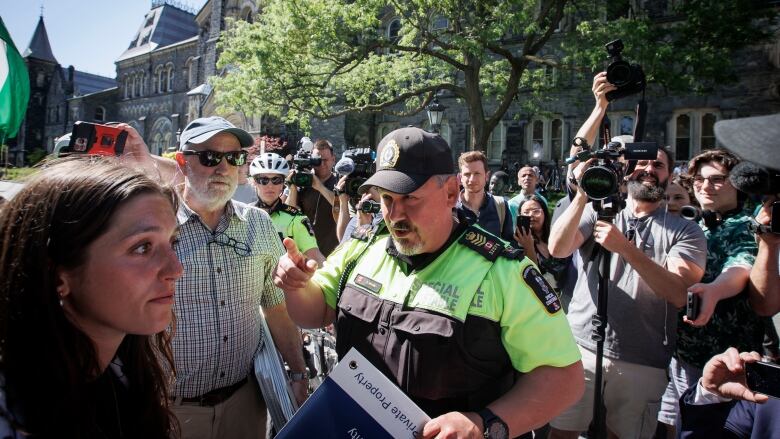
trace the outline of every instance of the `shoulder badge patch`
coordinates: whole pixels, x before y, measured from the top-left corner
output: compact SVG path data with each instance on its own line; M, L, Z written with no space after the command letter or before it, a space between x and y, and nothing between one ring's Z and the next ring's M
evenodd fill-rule
M308 218L309 217L304 217L301 222L306 228L311 236L315 236L315 233L312 225Z
M285 204L282 210L287 213L292 215L296 215L301 214L301 210L293 206L287 205Z
M373 228L371 224L363 224L363 225L356 226L351 235L351 238L356 239L363 241L367 241L370 239Z
M556 293L544 279L539 271L532 265L528 265L523 270L522 276L524 281L527 285L535 294L549 314L554 314L561 310L562 307Z
M509 259L521 260L525 257L525 253L524 249L514 247L510 245L506 245L502 254L505 257Z
M483 256L492 262L494 262L504 250L504 245L493 237L484 233L477 229L473 228L469 228L459 240L460 243L470 248Z

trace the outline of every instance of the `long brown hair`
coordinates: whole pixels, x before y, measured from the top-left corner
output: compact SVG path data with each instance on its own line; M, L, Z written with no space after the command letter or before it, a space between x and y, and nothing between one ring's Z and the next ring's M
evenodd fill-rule
M0 210L0 369L4 376L8 410L24 431L43 437L84 437L94 435L96 402L85 395L85 389L101 374L95 348L90 338L69 321L62 309L56 290L56 270L78 268L85 263L88 246L106 232L117 209L129 200L141 194L158 193L171 200L171 208L175 213L176 201L173 191L157 184L143 174L103 159L62 159L47 164L27 182L26 186ZM128 392L145 425L138 427L145 437L167 437L178 432L178 425L168 407L167 386L169 378L159 361L167 362L166 368L174 370L170 345L171 331L164 331L152 336L126 335L116 354L124 364L123 371L129 383Z

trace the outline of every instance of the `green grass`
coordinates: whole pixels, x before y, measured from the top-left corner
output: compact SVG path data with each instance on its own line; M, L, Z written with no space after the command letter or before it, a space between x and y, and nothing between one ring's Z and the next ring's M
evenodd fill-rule
M37 171L37 168L26 167L24 168L8 168L6 173L2 177L3 180L21 180L29 176ZM0 168L0 174L5 169Z

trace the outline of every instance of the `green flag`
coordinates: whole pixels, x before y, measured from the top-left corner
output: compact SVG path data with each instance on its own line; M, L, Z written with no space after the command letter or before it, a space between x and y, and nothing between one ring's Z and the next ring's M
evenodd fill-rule
M12 138L16 135L20 125L25 116L30 93L29 75L24 61L15 46L1 18L0 19L0 139Z

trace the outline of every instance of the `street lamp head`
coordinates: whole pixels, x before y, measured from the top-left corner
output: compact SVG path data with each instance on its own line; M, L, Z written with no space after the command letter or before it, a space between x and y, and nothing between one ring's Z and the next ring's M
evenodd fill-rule
M444 112L447 108L442 104L441 104L435 96L433 100L426 108L429 122L434 132L438 132L443 116Z

